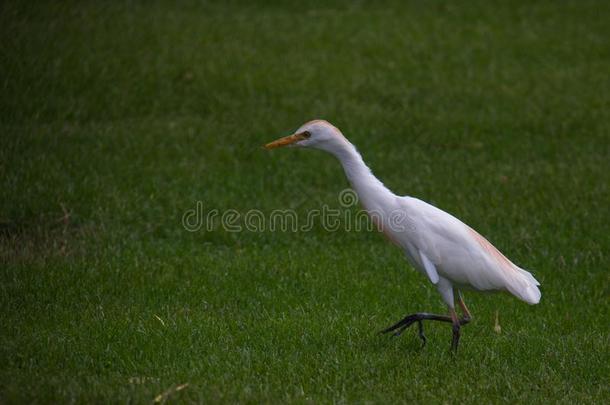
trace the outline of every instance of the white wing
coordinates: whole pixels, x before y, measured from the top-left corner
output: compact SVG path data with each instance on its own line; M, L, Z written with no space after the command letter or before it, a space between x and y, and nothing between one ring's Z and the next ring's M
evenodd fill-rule
M437 284L439 280L439 276L435 266L421 250L420 249L419 253L423 266L430 280L433 284Z
M408 197L401 197L400 203L406 214L409 225L407 230L393 235L411 258L428 276L435 285L439 277L445 278L458 285L470 287L479 290L506 290L530 304L538 303L541 295L537 287L539 284L531 274L515 265L482 236L455 217L419 199ZM419 258L414 253L419 253Z

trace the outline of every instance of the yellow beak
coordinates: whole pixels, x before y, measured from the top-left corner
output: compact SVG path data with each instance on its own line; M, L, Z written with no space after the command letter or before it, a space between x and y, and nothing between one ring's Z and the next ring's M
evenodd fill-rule
M290 135L276 140L265 145L264 148L269 149L273 149L293 144L304 139L306 139L303 133L295 133L297 134Z

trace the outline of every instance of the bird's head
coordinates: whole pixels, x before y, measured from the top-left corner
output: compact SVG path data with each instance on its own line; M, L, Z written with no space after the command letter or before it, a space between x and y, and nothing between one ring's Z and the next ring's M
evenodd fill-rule
M265 145L265 149L273 149L285 146L304 147L324 150L329 152L333 152L339 148L343 147L347 141L340 131L330 123L324 120L314 120L304 124L291 135L280 138Z

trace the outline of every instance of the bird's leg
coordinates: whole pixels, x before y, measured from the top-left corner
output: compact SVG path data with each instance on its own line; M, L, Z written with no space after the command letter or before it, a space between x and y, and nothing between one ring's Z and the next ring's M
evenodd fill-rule
M456 312L453 308L449 308L450 313L453 325L453 330L452 349L455 354L458 348L459 341L460 335L460 326L468 323L472 320L472 316L465 303L462 296L461 291L458 291L458 303L460 307L463 314L462 319L458 318L458 316Z
M457 353L460 335L460 320L454 308L449 308L453 326L453 335L451 348L454 353Z
M461 291L458 291L458 303L462 311L463 315L462 319L460 322L461 324L465 324L471 321L472 320L472 316L465 303L462 296Z

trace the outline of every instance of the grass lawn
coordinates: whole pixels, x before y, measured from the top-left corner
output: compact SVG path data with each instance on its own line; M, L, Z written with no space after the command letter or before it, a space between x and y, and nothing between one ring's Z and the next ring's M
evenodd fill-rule
M101 2L1 2L0 7L0 403L201 401L206 402L257 402L610 403L609 201L610 169L610 3L601 1L452 3L417 1L407 3L315 2L290 6L285 2ZM463 328L459 355L450 355L451 326L427 323L428 344L422 350L415 329L395 339L375 333L412 311L444 312L437 290L407 264L401 252L375 232L328 231L317 221L309 232L230 232L221 227L189 233L182 225L183 214L201 202L205 212L293 209L301 216L324 206L339 208L338 193L348 186L339 164L327 154L298 150L263 151L259 145L290 132L312 118L325 118L337 125L359 148L377 176L397 193L424 199L456 215L483 234L517 264L532 271L542 284L542 303L531 307L506 294L465 293L475 321ZM497 312L501 331L493 330Z

